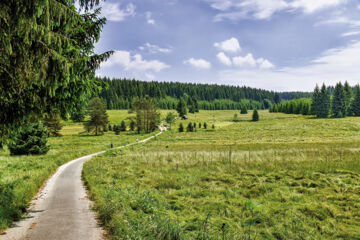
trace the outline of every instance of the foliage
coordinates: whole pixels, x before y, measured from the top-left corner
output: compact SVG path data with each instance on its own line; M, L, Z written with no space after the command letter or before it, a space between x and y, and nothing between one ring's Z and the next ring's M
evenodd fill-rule
M165 120L170 126L170 130L171 128L171 126L174 122L175 124L176 116L173 112L169 112L166 116Z
M351 103L353 96L352 89L347 81L346 81L344 85L344 90L345 94L344 98L346 111L345 109L345 111L346 115L350 115L351 113Z
M60 132L63 126L63 125L59 116L55 114L51 114L51 115L44 118L43 120L43 124L47 127L48 135L49 136L59 137L61 136Z
M247 114L248 112L246 105L242 105L241 108L240 114Z
M330 112L330 95L329 97L328 91L325 85L326 84L323 84L320 91L319 96L319 105L316 107L317 111L315 115L317 115L317 117L323 118L327 118Z
M100 17L100 9L96 9L92 12L78 13L75 8L74 1L53 0L31 1L23 1L9 0L0 2L0 100L0 124L13 125L19 124L35 114L40 117L45 113L57 111L64 117L75 109L78 103L90 95L98 92L103 85L99 80L94 78L96 69L110 56L112 52L108 52L99 55L94 53L94 43L99 40L101 30L106 21L105 18ZM84 4L91 1L83 0Z
M333 99L332 104L332 109L333 117L336 117L341 118L346 116L346 108L345 91L343 86L340 82L338 83L337 83L335 87Z
M183 98L181 96L180 98L177 105L176 109L178 113L179 117L181 117L187 114L187 109L186 104Z
M46 154L50 148L47 144L47 137L48 133L46 129L41 122L36 123L31 123L23 126L13 135L8 147L10 151L11 155L30 155Z
M106 127L108 123L108 115L107 115L105 106L103 102L100 98L97 97L90 100L87 110L87 114L90 116L90 120L86 121L84 124L85 129L88 133L93 132L97 135L99 134L103 134Z
M257 122L255 121L259 121L259 114L257 110L258 109L254 109L252 117L252 121Z
M122 120L120 126L120 131L124 131L122 132L126 131L126 124L124 120Z
M119 125L114 125L113 130L115 134L115 135L119 135L121 130Z
M180 123L179 127L178 131L179 129L179 132L184 132L184 127L182 123Z
M204 129L207 129L207 123L205 121L203 125Z
M193 122L189 122L187 126L187 132L194 132L194 127L192 123Z
M133 111L137 112L136 113L136 124L138 132L142 132L149 133L155 131L156 128L160 122L160 114L155 106L149 96L144 97L146 98L142 98L135 102L133 106Z
M351 115L356 116L360 116L360 87L358 84L355 88L355 96L353 102L352 100L351 109Z
M86 106L85 108L84 104L79 104L76 108L76 109L71 112L70 115L70 119L74 122L83 122L85 118L86 114Z
M131 118L130 125L130 131L134 131L135 130L136 124L134 120L132 119Z
M310 99L294 99L296 100L284 101L279 104L277 104L273 105L270 109L270 112L280 112L290 114L298 114L309 115L311 114L311 110L312 100Z

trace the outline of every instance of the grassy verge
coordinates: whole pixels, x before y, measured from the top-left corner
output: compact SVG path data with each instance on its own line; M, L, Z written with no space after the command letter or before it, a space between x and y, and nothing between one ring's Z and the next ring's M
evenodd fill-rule
M79 135L79 133L84 131L82 124L66 122L62 131L63 137L55 138L49 138L49 142L51 149L48 154L39 156L10 156L8 150L0 151L0 231L6 228L15 220L19 219L26 209L29 202L37 192L47 178L61 165L69 161L82 156L110 148L110 144L113 143L114 147L133 142L138 138L140 139L145 138L150 135L139 135L131 133L122 133L118 136L111 132L106 133L102 136L97 136ZM109 119L114 124L120 124L121 120L129 116L126 111L109 111Z
M359 137L360 123L358 118L338 119L316 119L294 115L259 113L263 121L256 123L249 122L251 114L242 117L242 121L236 123L230 122L235 111L220 111L208 112L204 111L199 114L190 116L190 121L214 123L216 128L189 133L168 132L145 145L133 147L119 151L109 151L85 164L84 175L102 221L110 231L112 239L360 239L360 185Z

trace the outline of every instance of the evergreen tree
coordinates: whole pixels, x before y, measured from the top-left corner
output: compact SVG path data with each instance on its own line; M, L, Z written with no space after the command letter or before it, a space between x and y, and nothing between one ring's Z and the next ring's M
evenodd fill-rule
M275 104L279 104L281 101L281 97L277 92L274 97L274 100Z
M177 107L176 109L179 115L179 117L181 117L187 114L186 104L183 98L181 96L178 102Z
M240 114L247 114L248 112L246 106L247 105L242 105L241 108Z
M120 133L120 126L118 125L114 125L114 128L113 128L115 135L119 135Z
M205 130L206 128L207 130L207 123L205 121L203 125Z
M202 126L202 124L201 123L198 124L199 128L200 130Z
M187 132L193 132L194 130L193 124L190 122L189 121L187 128Z
M106 108L103 102L99 97L92 99L89 103L87 110L87 114L90 116L90 120L84 123L85 128L88 133L93 132L96 134L94 135L102 134L104 131L108 123L108 116L106 112Z
M327 118L329 114L330 110L330 97L328 93L328 91L325 85L326 84L323 84L318 97L317 115L318 117L323 118Z
M22 126L12 137L11 141L8 145L11 155L27 155L31 154L33 155L42 154L46 154L50 148L47 144L47 137L48 133L41 122L33 123Z
M352 115L356 116L360 116L360 86L358 85L356 85L355 88L355 94L354 99L351 105L351 109Z
M182 123L180 123L179 127L178 131L179 129L179 132L184 132L184 127Z
M345 91L343 86L340 82L338 83L337 83L334 90L334 94L332 104L332 108L333 116L341 118L346 116L346 108L345 95Z
M126 131L126 124L124 120L123 119L120 125L120 131L124 131L122 132Z
M317 116L318 118L320 114L319 109L320 103L321 105L320 98L320 90L317 84L316 86L313 93L312 99L311 112L312 114Z
M351 103L351 102L353 95L352 90L348 82L346 81L344 85L345 97L345 105L346 109L345 111L346 115L349 115L351 112L351 107L350 109Z
M252 117L252 121L255 121L253 122L258 121L259 121L259 114L257 110L258 109L254 109Z
M59 116L55 114L51 114L51 115L46 117L43 119L43 123L47 128L48 132L48 136L60 137L61 136L60 132L63 126L61 123Z
M213 123L212 125L212 129L215 129L215 125Z
M86 112L86 110L85 103L79 103L77 107L73 110L70 113L70 119L74 122L83 122L85 118Z
M110 123L108 126L108 130L111 131L113 131L112 125Z
M40 118L44 113L50 113L58 110L62 118L75 109L77 104L88 96L97 92L103 84L95 78L95 70L99 68L100 64L110 56L111 52L98 55L94 53L94 43L99 41L101 30L107 19L100 17L100 9L83 13L78 13L75 8L75 1L54 0L30 1L5 0L0 2L0 50L1 54L0 61L0 124L11 125L19 124L23 120L35 115ZM81 4L90 8L100 2L97 0L81 0Z
M130 126L130 131L134 131L135 129L136 124L134 120L131 119Z

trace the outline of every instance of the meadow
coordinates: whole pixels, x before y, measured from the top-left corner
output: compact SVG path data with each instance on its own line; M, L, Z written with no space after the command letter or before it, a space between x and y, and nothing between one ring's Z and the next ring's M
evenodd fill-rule
M310 116L290 115L260 111L260 122L251 122L251 113L241 116L238 122L231 121L236 111L202 111L196 114L189 114L189 120L184 121L178 120L171 130L143 145L136 145L122 150L110 150L86 163L84 167L83 174L101 221L109 231L109 239L360 239L360 119L352 117L341 119L316 119ZM178 133L177 128L180 122L186 127L188 121L199 123L207 122L209 129L199 129L195 132ZM215 130L210 127L215 124Z
M115 147L136 141L136 137L140 139L145 138L150 135L140 135L129 132L123 133L116 135L112 132L108 132L101 136L93 136L85 134L81 134L84 130L82 123L74 123L69 121L63 122L64 126L61 131L62 137L52 137L48 139L48 144L52 147L48 154L36 156L10 156L8 149L0 150L0 231L10 226L13 221L18 219L24 214L29 203L49 176L61 165L78 157L108 149L109 149L111 142ZM109 121L113 124L120 124L121 121L127 119L130 115L125 111L119 111L114 110L108 111L109 117Z

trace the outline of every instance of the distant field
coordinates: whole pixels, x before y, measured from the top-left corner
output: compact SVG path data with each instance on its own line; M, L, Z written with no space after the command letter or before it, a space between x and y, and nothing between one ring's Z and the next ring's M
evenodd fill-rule
M96 136L80 135L79 133L84 132L82 123L64 122L65 125L61 132L64 137L54 138L49 138L47 142L51 145L51 149L47 155L39 156L10 156L8 150L0 150L0 231L8 226L22 215L29 202L36 193L46 179L55 171L57 167L69 161L81 156L100 151L110 148L110 144L113 143L115 147L135 141L137 137L141 139L149 135L138 135L131 133L122 133L118 136L111 131L102 136ZM125 111L114 111L109 111L109 119L112 124L121 124L119 123L130 115Z
M260 110L260 122L250 122L251 114L239 115L242 121L235 123L231 121L236 111L203 111L195 115L189 114L190 119L186 121L178 121L171 131L167 132L148 143L121 150L111 150L85 164L84 176L101 219L110 232L112 239L360 239L360 118L332 119L315 119L298 115L272 114ZM189 121L208 124L208 130L202 129L192 133L177 133L177 125L181 122L186 126ZM215 130L211 129L211 124L215 124Z

